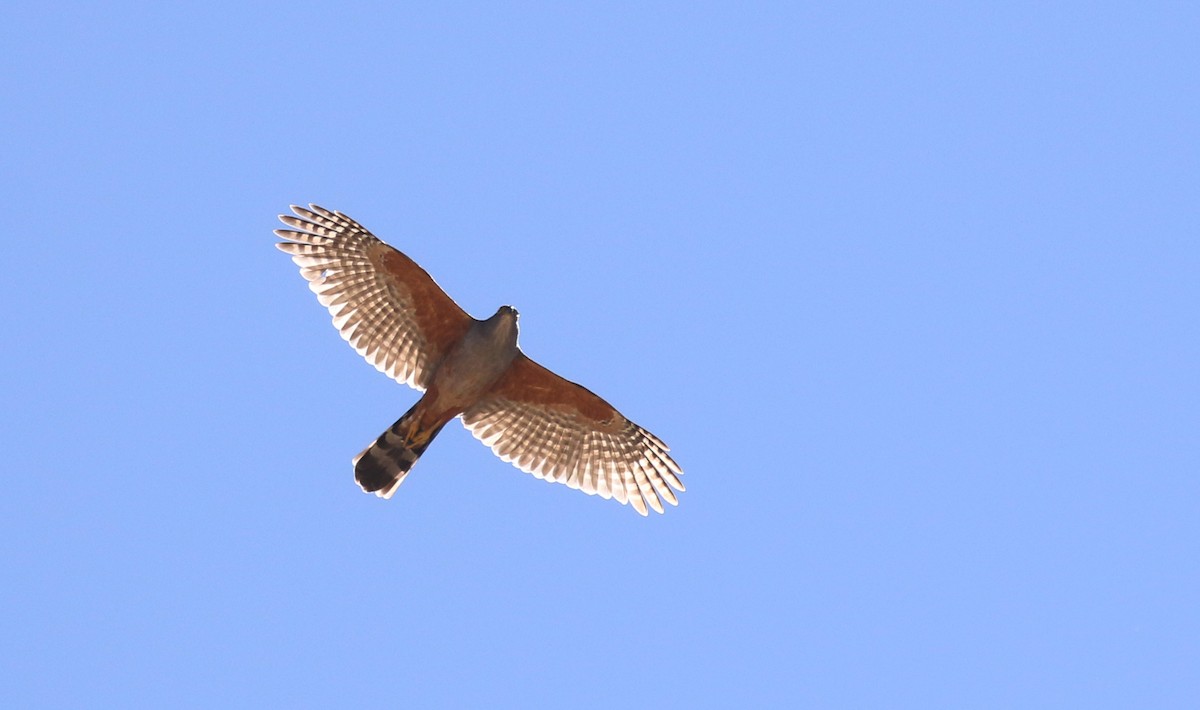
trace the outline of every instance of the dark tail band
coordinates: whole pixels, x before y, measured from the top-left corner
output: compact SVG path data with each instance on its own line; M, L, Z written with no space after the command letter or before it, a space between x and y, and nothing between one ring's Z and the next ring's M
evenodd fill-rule
M413 445L405 438L411 427L416 405L407 412L354 459L355 479L365 492L373 492L383 498L390 498L416 462L440 431L442 426L425 436L424 432L416 431L416 439L421 443Z

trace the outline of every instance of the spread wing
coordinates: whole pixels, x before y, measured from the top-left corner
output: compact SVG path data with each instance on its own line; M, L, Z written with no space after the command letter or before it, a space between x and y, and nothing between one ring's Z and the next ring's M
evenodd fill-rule
M424 390L440 357L468 330L472 319L411 259L384 243L348 216L312 205L307 208L291 206L296 216L280 215L281 222L295 229L277 229L274 234L288 241L275 245L290 255L322 305L328 308L340 333L367 361L396 381Z
M669 448L655 436L629 420L594 393L555 374L520 353L511 366L485 397L461 415L469 431L505 461L544 480L562 483L585 492L631 504L641 515L647 515L647 505L662 514L661 500L677 506L677 499L672 489L685 490L678 477L683 472L668 454Z

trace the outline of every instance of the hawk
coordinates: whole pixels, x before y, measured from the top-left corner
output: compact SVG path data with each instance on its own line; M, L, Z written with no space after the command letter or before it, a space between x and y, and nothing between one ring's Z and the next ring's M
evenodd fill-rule
M518 345L518 312L503 305L489 319L477 321L456 304L419 265L342 213L312 205L291 207L293 214L278 217L289 229L274 230L285 241L275 246L292 257L320 303L328 309L341 336L383 374L425 393L404 415L353 459L356 480L363 490L389 499L437 434L452 419L459 416L467 429L502 459L539 478L629 505L645 517L650 509L663 513L662 500L677 506L675 491L684 491L680 470L663 441L628 419L594 393L551 372L523 354Z

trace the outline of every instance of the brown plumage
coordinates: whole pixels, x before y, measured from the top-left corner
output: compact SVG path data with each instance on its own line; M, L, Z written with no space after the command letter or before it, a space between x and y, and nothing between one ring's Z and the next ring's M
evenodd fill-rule
M354 459L356 480L364 490L389 499L438 432L455 417L503 459L540 478L632 505L643 516L650 508L663 513L662 501L678 504L673 490L682 491L681 472L661 440L632 422L594 393L557 375L525 356L517 345L518 313L506 305L485 321L472 318L449 297L420 266L342 214L311 205L279 218L292 229L275 230L286 241L276 246L291 255L344 339L381 372L426 393L410 410Z

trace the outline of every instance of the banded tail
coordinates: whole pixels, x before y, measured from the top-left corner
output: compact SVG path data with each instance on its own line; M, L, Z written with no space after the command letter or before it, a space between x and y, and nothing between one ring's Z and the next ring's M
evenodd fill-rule
M444 423L430 430L421 430L414 406L353 460L356 481L365 492L374 492L377 496L386 499L391 497L419 458L443 427Z

